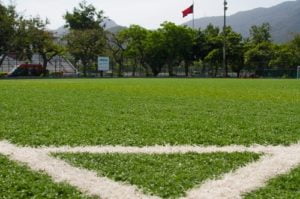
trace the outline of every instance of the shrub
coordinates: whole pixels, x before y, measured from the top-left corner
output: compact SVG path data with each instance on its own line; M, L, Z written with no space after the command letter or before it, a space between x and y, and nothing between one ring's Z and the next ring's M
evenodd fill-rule
M0 72L0 78L2 78L8 75L8 73L4 72Z

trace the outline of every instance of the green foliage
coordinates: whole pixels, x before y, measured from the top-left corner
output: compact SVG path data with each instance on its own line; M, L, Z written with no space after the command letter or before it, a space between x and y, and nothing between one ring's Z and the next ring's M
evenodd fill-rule
M269 23L264 23L260 26L255 25L251 27L250 32L250 40L255 44L259 44L265 42L271 42L271 35L270 30L271 32L271 27Z
M89 67L95 71L96 70L95 63L97 59L98 56L104 53L107 42L104 30L102 29L90 29L86 30L73 30L64 38L67 42L67 48L70 53L74 57L77 62L80 60L84 68L83 70L86 77L88 68Z
M117 35L123 39L123 45L121 45L125 47L125 51L124 56L129 59L133 60L134 66L139 65L143 66L146 70L150 67L154 76L158 76L163 66L168 66L170 75L173 76L173 67L179 64L183 61L185 62L185 66L188 67L194 59L193 51L194 43L196 32L190 28L182 26L178 26L170 22L166 22L162 24L160 29L152 31L149 31L139 26L135 25L130 26L129 28L122 31Z
M227 62L234 72L237 72L239 78L240 71L244 68L244 57L245 49L243 40L242 35L233 31L231 27L228 27L226 30L226 36L227 58Z
M18 59L30 61L31 60L34 53L32 47L31 49L32 39L34 38L31 33L32 33L32 28L36 28L34 24L30 23L31 22L29 18L29 20L27 20L22 17L21 17L17 19L17 25L15 31L16 36L13 42L13 48L12 50L17 53L18 57ZM41 28L43 27L38 27Z
M180 64L181 61L193 61L191 60L190 60L193 56L190 54L192 51L194 39L193 36L193 32L190 28L182 26L178 26L173 23L169 22L164 22L166 23L161 24L161 28L157 30L160 31L164 38L164 40L163 44L165 49L166 55L166 64L168 68L169 75L173 77L173 67Z
M27 167L18 165L15 163L10 161L4 156L0 155L0 198L10 199L14 199L18 198L27 199L33 198L40 199L63 199L67 198L72 199L86 199L90 197L85 196L74 188L69 185L62 183L54 183L51 178L43 174L38 173L30 171Z
M138 65L145 67L146 52L146 39L148 34L148 30L137 25L132 25L127 29L125 29L120 32L119 35L126 40L126 44L125 42L126 48L125 55L133 60L134 60L135 67Z
M225 34L217 27L210 24L203 30L197 30L165 21L157 30L148 30L137 25L132 25L128 28L113 34L104 30L103 22L104 18L102 10L98 10L92 5L83 0L72 12L67 12L64 16L67 26L70 30L68 35L64 38L66 47L61 47L52 33L46 30L47 20L43 21L38 17L27 19L18 14L13 6L5 6L0 3L0 39L0 56L0 66L10 52L17 53L18 59L30 62L34 53L39 53L43 59L44 71L46 71L48 61L57 54L68 54L79 69L86 75L89 70L95 73L96 57L102 55L111 56L114 68L118 68L118 76L122 76L127 66L131 67L131 71L134 76L138 67L148 75L158 76L163 68L168 70L169 76L174 76L174 67L180 68L184 67L186 76L191 75L190 67L196 61L200 61L204 64L200 73L218 77L224 69L222 64L223 58L223 45L226 40L227 66L239 77L242 70L246 70L250 74L258 77L263 76L266 69L295 70L297 65L300 65L299 35L295 36L294 40L286 44L280 45L273 45L270 32L271 28L269 23L252 26L250 30L250 38L243 39L241 35L233 31L231 27L227 27Z
M148 35L146 45L146 62L150 67L154 76L157 76L161 71L164 66L165 66L167 57L167 50L165 47L164 42L165 38L161 31L150 31Z
M259 76L262 69L267 68L268 68L270 61L273 59L274 55L274 46L272 43L268 42L263 42L265 43L260 43L258 44L254 47L245 52L245 64L255 70L256 70L256 74Z
M3 77L4 77L8 74L5 72L0 72L0 78Z
M245 197L245 199L267 198L278 199L283 199L300 198L300 166L292 171L288 174L284 175L282 175L273 179L268 182L267 186L258 190L248 194Z
M272 59L270 60L269 65L270 67L280 69L292 69L296 67L297 65L297 56L295 55L295 51L289 46L291 45L278 45L274 47L274 55Z
M300 138L300 100L300 82L295 80L249 80L195 79L105 79L101 80L38 80L0 81L0 88L1 92L0 99L0 139L7 139L15 143L34 146L45 145L129 145L135 146L156 145L223 145L239 144L249 145L254 144L275 145L296 143Z
M116 63L118 64L118 76L121 77L123 76L123 72L125 64L125 57L127 41L127 38L124 37L121 31L115 34L113 33L108 33L108 35L107 36L109 41L107 46L108 48L108 52L106 53L109 53L115 62Z
M57 54L61 54L62 50L54 41L54 37L52 33L46 30L46 25L48 24L48 20L44 21L39 18L40 17L25 19L21 16L18 16L16 12L14 7L10 6L7 8L0 4L0 23L1 27L0 34L0 55L4 55L0 61L0 66L8 53L13 52L17 53L19 58L25 60L31 60L33 53L39 53L43 59L44 71L46 71L48 61Z
M85 77L87 74L88 67L91 69L96 70L96 64L97 57L103 54L107 45L107 41L106 34L101 24L104 18L103 15L103 11L97 11L93 5L87 5L85 1L79 3L79 8L74 8L72 13L67 12L64 17L66 21L67 25L65 25L71 29L70 33L63 38L67 41L67 48L69 52L74 58L76 63L80 61L83 66L83 71Z
M39 18L34 18L26 21L27 25L26 33L30 40L30 44L28 47L28 51L32 50L32 53L35 52L40 54L43 60L43 66L44 74L46 74L47 69L47 65L50 60L57 55L61 55L64 51L62 47L55 43L55 38L52 32L46 30L46 26L48 23L47 21L45 22Z
M127 182L131 184L136 185L148 193L157 195L163 198L177 198L185 195L185 192L190 189L206 180L217 178L222 174L236 169L252 161L258 160L259 156L258 154L246 153L222 153L200 154L191 153L185 154L157 155L133 154L93 154L84 153L80 154L55 154L56 157L59 157L69 162L74 165L89 169L94 170L101 176L106 176L113 179L113 180Z
M11 48L11 42L13 41L14 35L15 34L14 27L16 22L15 19L16 15L15 8L11 6L7 7L5 7L0 1L0 39L0 55L1 55L6 52ZM0 64L1 66L1 62Z
M64 16L64 18L66 21L66 27L68 27L73 30L78 30L97 29L103 29L102 25L101 27L101 23L102 23L104 18L103 15L104 12L102 10L98 11L97 10L92 4L87 5L86 1L81 1L83 2L79 3L79 8L74 8L72 13L67 12Z
M223 53L224 33L218 28L210 24L203 30L195 30L182 26L178 26L169 22L164 22L158 30L148 31L138 26L133 26L122 32L123 43L122 44L124 56L136 65L141 64L147 71L147 65L151 68L153 76L157 76L160 73L163 67L167 67L170 76L173 76L173 69L175 66L184 65L187 77L189 74L189 67L194 61L199 60L204 61L204 66L201 70L205 71L209 66L212 75L217 76L222 67ZM257 76L261 76L264 69L295 69L295 64L299 63L296 37L294 42L288 45L290 48L285 48L284 45L276 45L271 43L270 32L270 25L266 23L259 26L253 26L251 29L251 37L245 41L241 35L233 31L231 27L227 27L226 32L226 41L227 63L233 72L236 72L239 78L240 72L245 69L251 72L255 71Z
M294 56L295 60L296 63L294 63L298 66L300 66L300 34L297 34L294 38L289 44L289 46L293 51Z
M0 4L0 52L0 68L6 57L6 54L11 51L14 50L14 41L17 35L16 34L15 28L17 24L16 19L18 16L15 10L15 6L10 6L6 7L1 1Z
M222 50L220 49L215 49L211 50L205 58L204 61L210 64L210 67L214 67L214 76L216 77L218 73L218 70L222 62L222 56L223 58Z

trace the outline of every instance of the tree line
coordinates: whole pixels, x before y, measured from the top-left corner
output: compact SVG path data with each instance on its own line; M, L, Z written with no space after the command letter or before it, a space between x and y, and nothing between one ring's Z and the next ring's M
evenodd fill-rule
M139 66L148 76L158 76L164 68L170 76L174 76L174 68L181 67L186 76L191 75L191 68L197 68L201 71L209 71L211 76L226 75L222 66L223 56L223 42L226 41L227 57L227 67L239 77L242 71L252 72L256 76L261 76L262 71L267 69L290 70L295 70L300 63L300 34L296 35L292 41L282 44L277 44L272 41L271 34L271 26L267 23L252 26L250 30L250 38L244 38L230 27L226 27L225 32L212 25L208 25L205 29L194 29L169 22L164 22L157 30L149 30L137 25L133 25L116 33L105 31L104 16L103 10L97 10L93 5L82 2L70 12L64 14L65 24L69 31L66 35L61 38L56 37L54 32L47 30L48 20L43 20L38 17L27 18L17 13L14 6L6 6L0 3L0 53L1 57L0 62L0 67L6 56L13 52L17 55L17 59L31 61L34 53L38 53L42 58L44 71L47 71L47 62L57 55L63 55L69 58L78 69L86 76L88 72L97 70L97 57L102 54L111 57L118 76L122 76L129 66L134 77Z

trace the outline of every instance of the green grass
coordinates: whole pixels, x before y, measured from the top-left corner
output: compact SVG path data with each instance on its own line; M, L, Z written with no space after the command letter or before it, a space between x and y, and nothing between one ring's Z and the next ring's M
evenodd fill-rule
M52 181L48 176L38 173L30 171L27 167L18 165L15 163L10 161L4 156L0 155L0 198L5 199L15 199L19 198L25 199L29 199L33 198L38 199L67 199L65 198L74 199L86 199L88 198L74 188L66 184L61 183L57 184Z
M41 145L132 145L136 146L169 144L173 145L192 144L202 145L259 144L272 145L296 143L300 138L300 81L292 80L237 80L215 79L114 79L90 80L83 79L79 80L36 80L0 81L0 139L7 139L17 144L34 146Z
M214 179L222 174L233 170L250 162L258 159L260 155L251 153L223 153L201 154L196 154L192 153L186 154L156 155L134 154L90 154L86 153L78 154L70 154L56 154L55 156L67 161L74 165L96 171L101 176L106 176L113 179L113 180L127 182L131 184L136 185L147 193L151 193L159 196L163 198L177 198L184 195L186 191L208 179Z
M117 145L134 146L157 145L229 145L234 144L243 145L260 144L267 145L292 144L300 141L300 81L292 80L246 80L212 79L71 79L69 80L0 80L0 140L6 139L16 144L32 146L69 145L75 146L82 145ZM183 194L185 190L206 179L219 175L256 158L252 155L238 154L230 155L207 155L207 157L190 154L186 158L179 155L167 156L154 156L112 155L94 156L88 155L80 160L77 155L61 155L74 163L94 169L120 181L128 181L143 187L147 191L166 197L176 197ZM30 172L26 167L16 165L0 155L0 194L7 198L48 198L60 198L72 198L81 197L80 193L65 184L53 184L50 178L44 175ZM299 170L293 173L271 182L268 188L259 190L247 197L262 198L277 197L296 198L300 195L294 191L299 185ZM218 161L212 169L207 163ZM98 160L106 160L107 164L97 164ZM161 171L163 168L168 168L163 171L170 177L166 178ZM131 169L117 168L121 164ZM179 159L185 169L180 170ZM200 168L206 172L192 172ZM167 173L168 169L172 170L177 174ZM143 173L142 181L137 178ZM289 182L287 186L285 181Z
M299 199L300 197L300 167L299 167L288 173L290 174L280 176L274 179L270 180L267 186L251 193L246 195L244 199L261 199L265 198L280 199Z

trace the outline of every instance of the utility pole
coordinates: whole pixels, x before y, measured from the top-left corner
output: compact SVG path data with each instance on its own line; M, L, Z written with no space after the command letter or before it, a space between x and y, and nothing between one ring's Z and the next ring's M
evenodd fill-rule
M224 0L224 18L223 35L224 36L223 43L223 69L225 69L225 75L223 76L228 77L228 70L227 61L227 57L226 53L227 47L226 42L227 44L227 37L226 39L227 33L226 34L227 30L226 32L227 27L226 22L226 13L228 9L228 4L227 0Z

